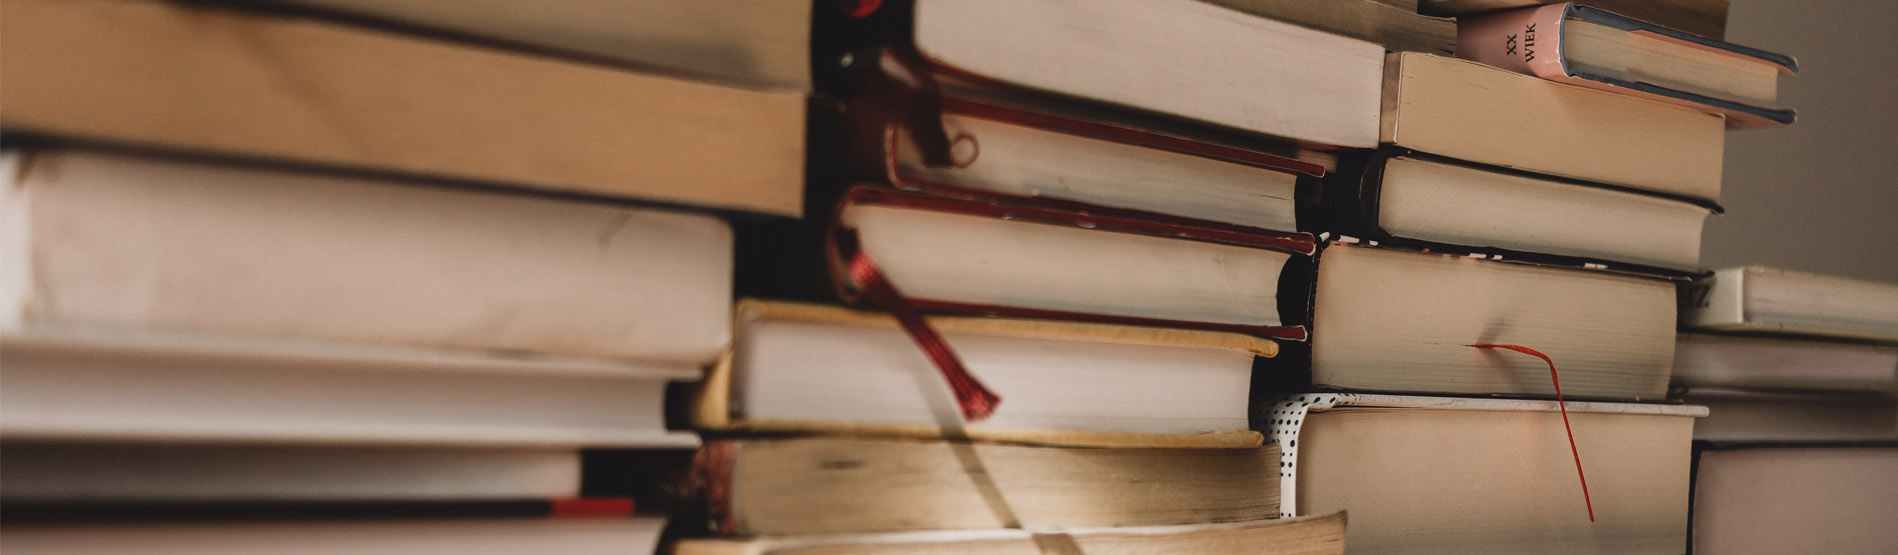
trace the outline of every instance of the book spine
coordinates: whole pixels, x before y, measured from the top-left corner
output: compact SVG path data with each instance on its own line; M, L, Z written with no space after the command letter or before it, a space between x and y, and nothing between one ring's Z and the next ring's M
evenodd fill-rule
M1502 12L1476 17L1459 19L1456 52L1458 57L1517 72L1554 80L1567 76L1562 54L1562 24L1571 4L1564 3Z

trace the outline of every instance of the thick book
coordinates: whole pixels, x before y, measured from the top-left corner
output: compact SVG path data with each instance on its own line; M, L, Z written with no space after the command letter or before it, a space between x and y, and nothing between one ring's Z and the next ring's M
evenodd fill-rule
M1414 5L1409 7L1392 5L1386 0L1342 0L1323 2L1311 2L1299 0L1204 0L1212 3L1259 16L1284 21L1319 30L1379 44L1392 51L1413 51L1446 54L1454 53L1456 38L1456 25L1453 20L1419 14Z
M1729 8L1729 0L1579 0L1578 4L1616 13L1705 37L1718 40L1724 38ZM1486 12L1558 3L1562 0L1420 0L1413 3L1418 12L1441 16L1468 16Z
M1699 450L1693 495L1692 552L1706 554L1836 553L1884 553L1898 545L1898 528L1888 525L1898 510L1898 446L1890 444L1850 447L1809 447L1789 446Z
M1680 301L1683 327L1703 330L1845 338L1885 342L1898 342L1898 285L1765 267L1733 267L1715 270L1712 275L1682 288Z
M1223 449L1070 448L953 441L882 440L835 437L711 440L701 452L694 473L700 494L707 500L711 526L718 533L759 536L996 528L1046 529L1051 528L1151 526L1240 522L1271 518L1278 514L1277 446Z
M432 32L453 34L472 39L565 54L761 88L804 91L810 90L811 0L757 2L746 0L672 0L629 2L610 0L553 0L526 4L506 1L446 2L427 0L243 0L250 3L273 4L409 26Z
M200 3L98 0L18 0L0 5L0 49L9 53L0 73L0 127L6 131L218 155L473 181L489 184L797 216L801 207L808 103L802 93L755 91L298 18L229 10Z
M1345 158L1348 162L1321 189L1322 221L1316 229L1384 243L1400 242L1435 250L1479 251L1519 258L1539 258L1580 266L1594 266L1685 277L1697 272L1703 219L1719 210L1716 205L1595 183L1466 162L1401 149L1389 148Z
M1343 555L1346 514L1335 513L1321 516L1216 524L1197 524L1166 526L1048 529L1001 529L763 537L744 539L685 539L672 545L673 555L844 555L851 554L918 555L944 553L987 555L1021 555L1052 551L1098 555L1126 555L1160 553L1212 555L1245 552L1265 552L1292 555Z
M1278 346L1270 340L1240 334L1132 326L1007 318L930 316L929 325L942 335L971 374L1006 401L985 421L962 423L950 388L935 377L938 370L890 315L815 304L748 300L739 302L733 352L715 365L700 391L694 414L695 427L724 432L840 432L927 437L955 437L1058 445L1176 447L1257 446L1262 438L1247 427L1248 394L1254 358L1274 356Z
M571 498L581 493L581 456L573 448L486 448L433 446L414 444L375 446L248 444L211 444L190 442L106 443L10 441L0 451L0 471L7 479L0 483L0 499L9 504L47 504L91 507L100 510L128 504L230 504L430 502Z
M1387 64L1381 142L1415 150L1462 160L1715 202L1720 198L1725 124L1721 116L1674 105L1544 80L1472 61L1419 53L1394 53Z
M1712 413L1697 423L1694 433L1697 440L1727 443L1825 443L1877 441L1898 442L1898 398L1887 394L1847 393L1824 393L1704 387L1686 390L1680 397L1684 401L1708 407Z
M1673 383L1676 388L1691 391L1704 388L1744 389L1791 392L1898 395L1898 346L1822 340L1682 333L1676 342Z
M419 185L409 182L70 150L30 150L5 152L0 207L8 216L0 235L0 334L46 330L108 330L445 350L497 351L642 362L658 366L693 369L723 352L729 338L733 232L718 217L651 208Z
M666 429L664 399L669 382L697 380L701 373L695 365L645 365L618 361L495 353L376 347L130 331L36 329L0 331L0 349L6 353L6 371L0 374L0 440L104 441L457 446L467 448L689 448L697 445L696 435Z
M1277 398L1259 408L1260 427L1284 448L1280 466L1282 513L1288 516L1346 511L1351 519L1346 541L1354 553L1469 553L1474 552L1681 553L1686 547L1692 427L1707 410L1696 406L1568 402L1565 416L1557 402L1355 394L1302 394ZM1585 475L1587 498L1578 475Z
M1312 304L1309 387L1348 390L1487 396L1555 396L1548 363L1526 354L1474 347L1479 344L1515 344L1545 353L1559 369L1562 393L1568 397L1626 401L1663 399L1667 392L1675 338L1674 282L1653 277L1494 260L1487 256L1420 252L1333 241L1319 254ZM1300 361L1289 353L1270 362L1292 365Z
M1792 124L1797 116L1793 110L1776 108L1778 78L1797 72L1797 63L1790 57L1693 35L1586 6L1564 3L1463 18L1459 20L1457 56L1545 79L1681 105L1724 115L1729 128L1748 128Z
M928 93L884 90L859 96L845 113L851 119L848 158L855 176L903 189L954 197L968 192L1057 203L1090 212L1156 216L1285 231L1295 231L1298 193L1312 188L1334 160L1300 160L1301 152L1269 152L1235 146L1207 137L1183 134L1176 128L1154 128L1146 122L1066 109L1046 103L997 102L954 97L932 98ZM874 75L878 82L891 76ZM886 52L884 61L896 60Z
M865 284L847 268L868 261L908 303L923 310L1239 332L1265 337L1304 339L1302 294L1281 298L1281 280L1290 280L1289 290L1303 291L1309 253L1315 248L1310 235L1204 222L1106 214L1030 200L971 194L953 198L861 186L844 191L828 226L801 223L789 227L749 230L741 236L740 274L757 280L740 284L741 295L806 300L859 300Z
M667 520L649 516L497 516L446 518L442 517L281 519L238 518L140 522L56 522L10 523L0 528L0 541L4 541L9 553L40 555L136 554L141 555L243 555L261 553L304 555L347 553L364 554L466 553L524 553L547 552L579 555L651 553L656 549Z
M899 36L879 40L899 42L940 73L944 89L991 96L1021 90L1063 95L1098 104L1162 115L1322 147L1368 147L1376 144L1377 100L1384 48L1374 43L1318 31L1194 0L1084 2L1071 0L998 1L918 0L911 5L887 3L873 19Z

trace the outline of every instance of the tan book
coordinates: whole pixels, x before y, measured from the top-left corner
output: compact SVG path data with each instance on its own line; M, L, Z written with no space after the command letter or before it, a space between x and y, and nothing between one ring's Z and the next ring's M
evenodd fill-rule
M1730 0L1580 0L1577 4L1593 7L1678 30L1714 39L1724 39ZM1419 0L1416 7L1421 13L1444 16L1459 16L1508 9L1560 3L1564 0Z
M746 539L688 539L672 545L672 555L816 555L873 554L892 555L950 553L986 555L1037 555L1049 553L1085 553L1091 555L1124 555L1155 553L1195 554L1268 553L1300 555L1343 554L1346 516L1343 512L1314 517L1266 520L1225 524L1201 524L1170 526L1036 530L1004 529L898 533L763 537Z
M1715 202L1719 201L1725 126L1724 118L1679 106L1552 82L1466 60L1419 53L1395 53L1387 59L1381 140L1385 143L1459 159Z
M1407 7L1385 0L1335 0L1320 2L1304 0L1204 0L1211 3L1260 16L1379 44L1393 51L1411 51L1450 54L1455 52L1457 28L1454 20L1419 14L1413 2Z
M1898 284L1878 282L1773 268L1751 266L1722 268L1682 289L1680 309L1683 326L1701 330L1825 337L1898 343Z
M728 224L711 215L454 188L417 186L409 182L75 150L8 151L0 159L0 210L6 214L0 247L0 333L69 330L101 330L470 352L505 352L642 362L689 372L719 356L729 339L733 236Z
M302 520L246 519L170 522L90 522L10 523L0 531L9 553L41 555L99 555L122 554L153 555L246 555L264 553L285 555L352 554L384 554L560 553L567 555L650 553L657 545L666 520L652 517L492 517L488 518L403 518L393 519L331 518Z
M805 92L810 89L811 0L641 0L539 0L532 3L502 0L242 0L248 2L282 4L400 23L492 40L566 52L693 76L734 82L755 87Z
M760 92L368 30L307 19L277 17L181 3L101 0L17 0L0 4L0 47L8 58L0 70L0 124L5 130L188 151L469 180L489 183L797 216L801 211L806 103L802 94Z
M1283 449L1281 499L1286 516L1348 511L1351 521L1346 537L1352 553L1447 554L1480 553L1524 553L1679 554L1686 547L1694 417L1708 414L1702 406L1567 402L1565 417L1555 401L1326 393L1285 395L1261 407L1263 426ZM1578 475L1586 475L1586 499Z
M1888 553L1898 546L1898 528L1891 525L1892 516L1898 513L1898 448L1887 444L1856 447L1814 447L1786 446L1759 448L1704 450L1699 453L1693 496L1692 553L1734 555L1797 553Z
M952 393L924 354L888 314L812 304L745 300L736 309L734 352L717 363L702 387L694 412L694 426L718 431L843 432L922 437L953 437L1063 445L1126 447L1257 447L1262 436L1248 429L1248 391L1255 357L1275 355L1278 346L1270 340L1240 334L1120 325L1002 318L936 316L928 319L971 372L1003 400L990 419L962 423Z
M714 530L744 536L1003 528L1052 528L1153 526L1253 521L1273 517L1278 511L1278 445L1241 449L1110 449L1031 446L961 442L812 437L710 441L699 454L695 475L706 497Z

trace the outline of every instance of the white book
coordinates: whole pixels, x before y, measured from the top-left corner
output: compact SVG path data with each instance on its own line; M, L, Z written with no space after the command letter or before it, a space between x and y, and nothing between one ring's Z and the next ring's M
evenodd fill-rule
M1735 267L1716 270L1711 277L1697 282L1682 295L1681 315L1684 326L1712 330L1795 334L1898 342L1898 285L1762 267Z
M914 7L915 48L930 61L991 80L1311 143L1349 147L1373 147L1378 141L1384 47L1369 42L1333 35L1193 0L919 0Z
M724 350L729 337L732 233L722 220L706 215L325 175L83 152L29 151L7 153L0 202L0 330L116 329L442 349L525 352L688 365L705 364Z
M1555 396L1547 363L1526 354L1470 347L1476 344L1516 344L1550 355L1560 373L1562 391L1571 398L1622 400L1659 400L1665 396L1672 363L1675 331L1675 284L1665 280L1598 271L1538 266L1472 257L1368 247L1333 242L1319 254L1312 320L1312 383L1320 387L1355 390L1463 395Z
M183 443L63 443L9 442L0 453L0 498L10 503L241 503L479 501L565 498L580 495L581 463L577 449L527 449L246 445L218 445Z
M1898 395L1898 346L1801 339L1682 333L1676 342L1673 384L1690 391L1706 388L1750 389L1763 391L1820 392Z
M415 445L512 448L645 447L689 448L698 445L695 434L665 429L663 399L668 381L697 379L700 370L689 366L661 366L597 360L141 333L9 333L0 334L7 367L0 374L0 439L16 440Z
M1708 413L1698 406L1581 402L1568 402L1566 424L1556 401L1544 401L1331 393L1280 396L1259 408L1260 424L1281 447L1281 512L1286 516L1348 511L1347 543L1353 553L1680 553L1686 548L1692 429L1695 418ZM1566 428L1572 429L1590 498L1585 502Z
M496 518L264 521L248 520L151 523L37 523L5 526L0 533L9 553L40 555L90 555L113 554L165 555L246 555L264 553L287 555L348 554L444 554L467 555L529 553L558 553L575 555L653 553L665 524L664 518L540 517L536 518Z

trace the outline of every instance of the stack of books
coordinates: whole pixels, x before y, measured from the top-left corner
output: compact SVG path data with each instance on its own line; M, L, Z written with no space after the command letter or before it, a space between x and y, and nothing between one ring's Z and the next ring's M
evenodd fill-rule
M1442 2L1424 2L1458 18L1457 59L1425 52L1395 52L1387 59L1379 149L1342 155L1339 172L1326 178L1317 194L1315 231L1327 242L1315 258L1308 355L1280 357L1254 418L1284 447L1282 507L1286 515L1349 511L1348 546L1365 553L1563 552L1677 553L1687 549L1693 428L1704 407L1666 403L1677 327L1676 284L1697 274L1701 221L1718 207L1723 138L1728 129L1788 124L1793 114L1772 104L1777 77L1795 69L1790 59L1583 6L1560 4L1471 14Z
M1277 355L1279 342L1304 340L1302 299L1281 297L1281 283L1307 281L1314 238L1297 230L1297 192L1326 172L1318 147L1374 144L1383 47L1195 1L1086 3L923 1L887 5L838 23L827 51L840 69L818 83L838 108L827 116L842 142L832 157L814 157L808 220L740 227L739 304L734 347L697 394L693 422L708 436L695 473L710 518L706 537L679 542L678 553L917 552L1017 552L1051 548L1095 552L1343 552L1344 517L1332 511L1301 519L1279 519L1278 446L1248 427L1249 395L1256 360Z
M1682 290L1683 333L1677 346L1674 388L1687 402L1709 406L1713 413L1696 425L1697 455L1693 524L1693 550L1704 553L1833 552L1877 552L1898 543L1898 534L1883 525L1898 505L1898 415L1898 286L1766 268L1724 268Z
M674 25L714 15L685 2L617 7L609 23L582 2L469 7L410 2L297 2L300 8L147 1L21 0L0 4L0 124L7 134L0 246L0 472L7 552L390 552L402 550L616 552L655 546L665 521L635 499L583 497L582 449L619 449L684 460L700 439L666 427L663 399L672 381L695 381L730 342L734 218L789 218L801 215L806 113L806 27L794 2L773 3L732 21L744 31ZM641 36L620 19L652 27Z

